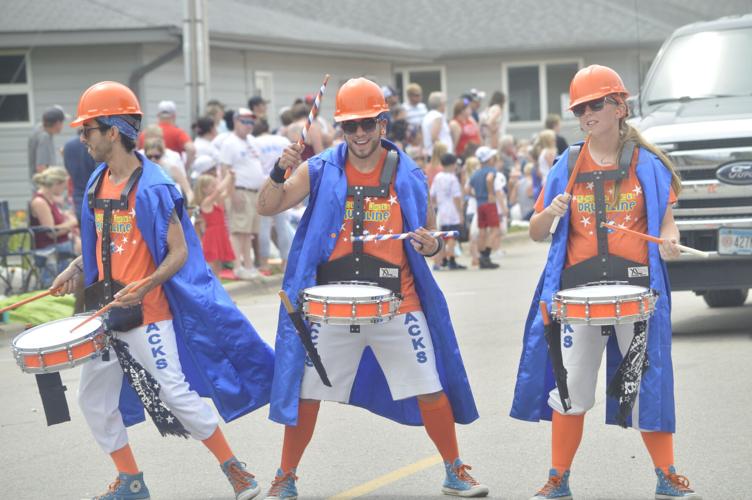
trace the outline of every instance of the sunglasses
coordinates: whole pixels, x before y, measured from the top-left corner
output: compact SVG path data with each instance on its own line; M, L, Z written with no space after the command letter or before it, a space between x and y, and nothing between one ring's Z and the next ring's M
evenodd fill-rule
M159 160L162 158L162 154L150 154L146 155L148 159L153 160L151 161Z
M103 127L100 126L96 127L82 127L82 134L84 138L89 139L90 132L94 130L98 130L101 131L106 129L108 127Z
M247 119L239 118L238 120L241 124L246 125L251 125L249 126L255 125L255 121L251 119Z
M614 100L607 96L604 97L576 105L572 109L574 116L579 118L585 114L586 108L588 105L592 111L595 112L601 111L604 107L606 103L617 104Z
M369 133L375 130L378 121L374 118L365 118L367 119L345 121L341 123L342 130L347 134L353 134L357 132L358 127L362 128L363 132Z

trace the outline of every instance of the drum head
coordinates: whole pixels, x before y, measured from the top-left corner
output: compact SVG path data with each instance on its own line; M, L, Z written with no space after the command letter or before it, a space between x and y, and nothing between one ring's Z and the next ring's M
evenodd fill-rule
M61 319L43 324L30 329L20 334L14 339L13 344L17 349L37 349L71 343L76 340L84 338L99 330L102 326L102 322L101 318L96 318L72 332L71 330L90 316L85 315L81 315L73 317Z
M625 284L609 284L607 285L599 285L585 286L567 289L559 291L556 295L564 298L579 299L610 297L615 297L638 296L649 292L648 288Z
M327 298L332 299L336 298L341 299L351 298L386 297L393 295L391 291L385 288L372 285L356 284L328 284L311 287L304 290L304 295L314 298Z

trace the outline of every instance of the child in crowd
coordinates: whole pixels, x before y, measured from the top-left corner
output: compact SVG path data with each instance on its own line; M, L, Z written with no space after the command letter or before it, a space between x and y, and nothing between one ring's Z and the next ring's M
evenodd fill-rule
M204 174L198 177L195 187L195 203L200 209L200 213L204 223L204 231L202 239L202 244L206 260L217 277L221 270L222 262L231 262L235 260L235 255L230 242L228 230L226 224L223 203L234 185L234 174L231 169L221 182L216 177Z
M457 174L457 157L450 153L446 153L441 156L440 160L443 170L437 173L430 188L430 196L436 210L441 231L460 231L464 223L464 217L462 191ZM435 258L434 265L434 271L446 266L451 271L467 268L455 261L455 238L448 238L443 252L439 252Z

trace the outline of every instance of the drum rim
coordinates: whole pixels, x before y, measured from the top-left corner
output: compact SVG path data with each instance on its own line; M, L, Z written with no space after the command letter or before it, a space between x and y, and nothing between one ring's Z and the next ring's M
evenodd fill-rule
M584 297L571 298L564 296L557 292L553 298L553 303L578 304L589 304L594 305L611 304L640 301L646 298L656 297L657 294L652 289L646 289L645 292L636 293L618 296L603 296L594 298Z
M75 347L97 336L98 333L105 333L104 323L98 318L94 318L100 323L98 328L75 339L71 341L43 347L18 347L17 341L26 336L40 327L60 322L72 318L62 318L60 319L46 322L26 330L14 337L11 343L11 348L15 351L27 353L35 353L46 354L52 352L58 352L61 347Z

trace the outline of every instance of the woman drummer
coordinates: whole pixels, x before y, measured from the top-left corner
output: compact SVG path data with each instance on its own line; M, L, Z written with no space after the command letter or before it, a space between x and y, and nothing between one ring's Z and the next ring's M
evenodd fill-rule
M570 107L587 137L584 142L574 145L558 158L537 201L529 229L531 238L540 242L552 231L553 236L546 267L540 280L526 326L511 416L527 421L552 420L552 462L548 482L532 499L571 499L569 484L570 468L582 437L585 413L594 406L597 376L604 348L608 347L608 379L607 422L639 430L656 469L658 499L699 498L674 468L673 435L675 424L671 354L670 290L664 261L677 258L679 234L671 209L682 186L669 160L627 123L628 109L625 100L628 94L619 75L608 67L593 65L578 71L570 85ZM593 282L626 282L658 293L654 312L647 321L609 326L574 325L553 323L545 333L553 340L548 357L539 300L550 309L552 298L559 291ZM663 238L664 244L647 243L621 232L600 227L604 221ZM571 195L564 191L571 174L577 175ZM557 230L551 231L556 217L562 218Z

